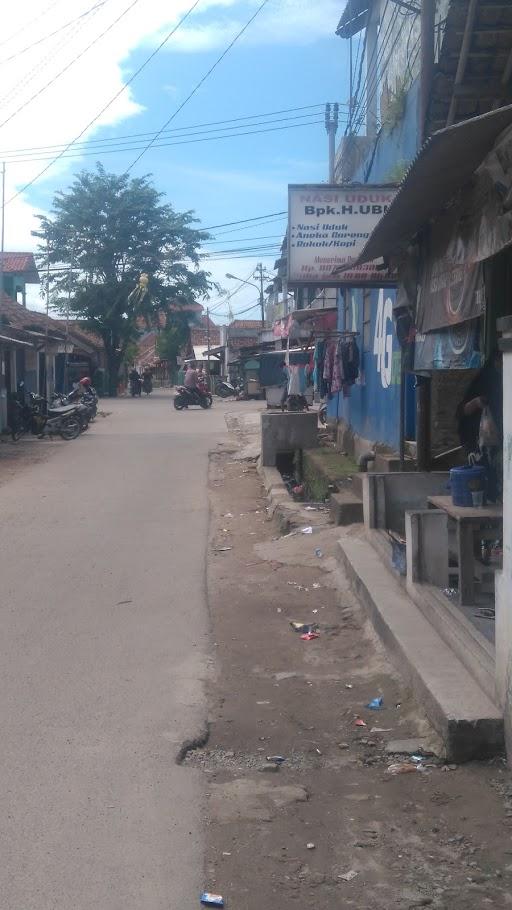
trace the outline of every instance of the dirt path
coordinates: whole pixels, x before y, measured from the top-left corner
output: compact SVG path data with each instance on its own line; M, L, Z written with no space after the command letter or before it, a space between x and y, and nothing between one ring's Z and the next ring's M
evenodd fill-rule
M386 744L393 739L425 737L423 748L437 745L427 721L375 638L333 559L339 528L277 540L274 525L267 520L263 487L253 465L236 462L225 452L212 458L210 476L212 514L208 586L217 674L210 691L210 738L206 748L189 753L186 762L205 771L209 792L206 887L225 896L228 906L240 910L283 910L300 905L321 910L343 907L369 910L431 906L437 910L511 906L512 862L512 782L503 760L448 769L440 759L427 759L425 771L392 776L387 767L404 757L386 754ZM289 626L292 620L320 623L320 638L304 642ZM383 696L384 710L372 711L364 707L375 696ZM265 756L286 757L279 770ZM364 719L366 727L356 726L356 717Z

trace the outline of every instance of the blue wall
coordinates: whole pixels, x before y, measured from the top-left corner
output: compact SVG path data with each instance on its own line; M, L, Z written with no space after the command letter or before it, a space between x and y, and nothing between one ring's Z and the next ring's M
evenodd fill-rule
M383 443L395 450L399 450L400 434L400 370L401 354L392 313L396 292L389 289L371 289L371 298L369 328L363 327L364 305L364 291L350 288L338 293L338 328L358 332L357 341L361 355L361 372L359 382L351 388L350 398L344 400L341 394L334 397L328 404L328 413L331 418L341 418L351 425L355 433L370 441ZM390 182L398 165L410 164L417 154L420 139L418 125L419 79L410 88L406 98L403 117L393 130L383 130L366 160L353 177L354 182L373 183ZM415 416L413 378L406 377L406 438L415 438ZM347 326L345 324L345 299L349 302Z
M380 181L389 182L398 164L410 164L416 156L420 144L418 111L419 101L419 79L411 85L406 97L403 117L393 130L382 130L376 141L376 147L371 150L365 161L352 178L354 182L375 183Z
M392 309L396 291L389 289L371 290L371 318L366 333L363 323L364 310L362 289L351 289L340 293L338 301L339 330L358 331L357 342L361 357L360 378L350 390L350 397L345 399L341 393L334 396L328 403L328 415L332 418L344 419L357 434L370 441L381 442L396 450L399 446L400 370L401 355L394 325ZM345 325L345 298L348 302L347 323Z

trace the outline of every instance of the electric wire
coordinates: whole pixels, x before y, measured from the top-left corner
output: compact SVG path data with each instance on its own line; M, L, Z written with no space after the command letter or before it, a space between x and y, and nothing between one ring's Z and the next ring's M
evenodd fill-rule
M203 136L188 139L183 138L172 141L158 142L153 144L155 148L164 148L233 138L241 136L254 135L315 125L323 123L323 118L299 123L287 124L283 126L269 127L262 129L228 133L221 135ZM120 154L124 152L137 151L141 148L141 144L118 148L108 148L100 150L73 152L69 154L63 154L59 157L65 160L93 156L99 158L103 155L109 154ZM43 155L34 157L5 159L8 164L22 164L46 161L52 157Z
M5 108L17 98L28 87L38 79L38 85L41 78L43 71L54 64L60 62L60 53L65 53L69 44L85 26L85 20L81 19L76 21L68 34L62 36L58 42L46 53L29 69L25 69L22 76L17 79L14 85L10 87L0 99L0 107ZM96 6L90 15L89 23L93 17L98 15L100 8Z
M370 103L374 96L373 87L378 86L380 79L380 72L381 64L391 38L393 29L398 17L398 7L395 7L389 19L381 41L381 29L379 29L378 37L370 59L368 62L367 70L361 93L358 110L355 111L353 117L353 131L356 133L361 126L364 118L368 110ZM386 4L383 13L382 21L384 21L386 10L390 0L386 0Z
M323 110L325 106L323 102L318 104L284 109L264 113L247 115L218 121L212 121L180 127L176 127L168 131L164 131L163 135L176 135L180 133L207 127L222 127L226 124L236 124L251 120L258 120L269 117L277 117L278 115L311 110L310 114L305 113L300 116L314 116L313 108ZM107 143L115 143L125 140L145 139L155 135L156 131L124 134L120 136L86 140L82 142L72 142L78 148L86 148ZM7 149L0 153L1 158L11 155L24 154L29 152L58 151L70 143L63 142L55 145L32 146ZM153 56L157 53L158 49L153 52ZM284 120L290 118L280 118Z
M247 21L204 75L194 87L184 100L162 126L155 136L136 157L127 169L129 173L132 169L151 148L162 133L192 98L227 55L231 49L244 34L259 14L269 2L269 0L263 0L254 13Z
M37 174L6 201L6 205L12 202L20 195L33 185L56 163L62 158L66 151L80 139L88 129L94 125L103 114L117 99L128 87L185 22L199 4L201 0L194 0L194 2L177 23L165 37L155 50L151 53L135 71L132 75L88 123L73 140L70 141L62 151L58 154Z
M44 85L39 88L36 92L0 123L0 129L8 123L50 87L76 63L94 46L108 34L141 0L131 0L131 2L113 22L111 23L98 35L80 52Z
M45 35L18 51L14 53L9 57L0 60L0 66L10 62L15 59L18 60L22 55L55 36L80 20L88 16L98 8L102 8L109 0L100 0L97 3L73 19L60 26L50 33Z
M1 47L13 40L20 34L26 30L29 26L34 24L49 13L62 0L54 0L36 16L25 22L13 33L0 41L0 47Z

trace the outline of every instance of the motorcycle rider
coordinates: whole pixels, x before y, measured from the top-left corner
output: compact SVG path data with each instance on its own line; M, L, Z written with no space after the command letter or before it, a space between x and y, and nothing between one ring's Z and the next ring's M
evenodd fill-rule
M195 367L195 363L189 362L187 366L187 369L184 380L184 387L190 390L197 389L198 383L198 373Z
M148 394L152 392L153 388L152 383L152 372L150 369L146 368L143 373L142 376L143 391Z
M141 383L141 378L139 372L134 366L129 373L129 379L132 391L132 394L141 395L142 388Z

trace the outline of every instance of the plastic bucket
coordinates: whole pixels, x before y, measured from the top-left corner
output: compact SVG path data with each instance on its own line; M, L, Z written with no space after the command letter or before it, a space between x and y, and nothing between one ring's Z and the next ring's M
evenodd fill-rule
M468 466L457 467L450 470L450 484L453 504L457 506L468 507L474 507L474 502L473 493L483 493L483 497L475 497L475 499L482 500L481 504L485 505L486 472L484 467L480 466Z

